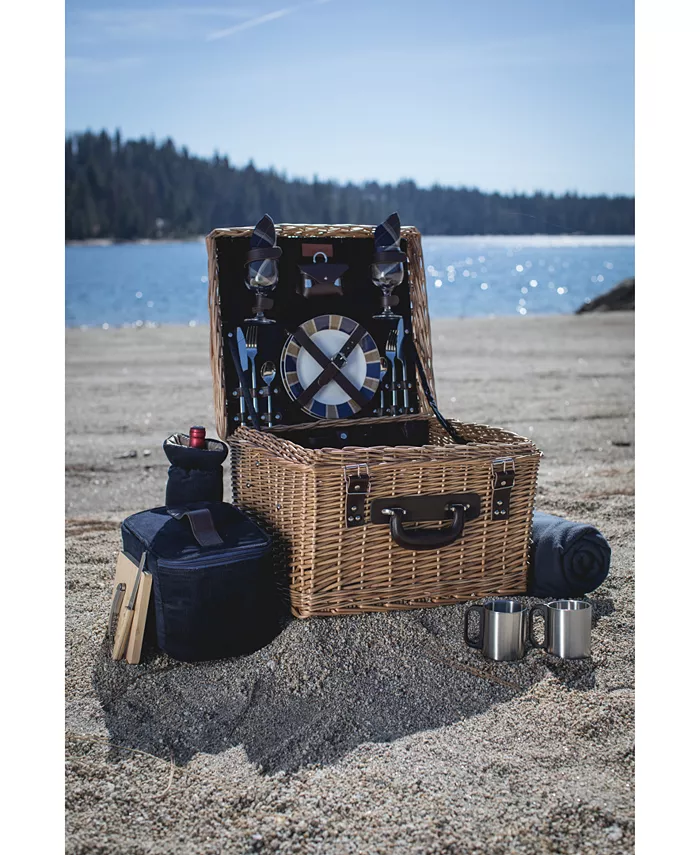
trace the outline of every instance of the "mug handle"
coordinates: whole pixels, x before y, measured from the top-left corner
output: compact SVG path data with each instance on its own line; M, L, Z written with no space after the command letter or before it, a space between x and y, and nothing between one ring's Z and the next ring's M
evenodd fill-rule
M547 608L544 604L539 604L532 607L529 612L528 625L528 636L531 646L535 648L545 648L548 643L548 631ZM534 637L533 628L533 619L537 613L541 614L544 620L544 633L542 643L538 643Z
M485 616L484 605L473 605L467 608L465 615L465 629L464 631L466 644L471 648L481 650L483 647L485 624L484 618ZM480 617L478 621L479 625L479 630L476 641L469 638L469 614L474 611L480 613Z

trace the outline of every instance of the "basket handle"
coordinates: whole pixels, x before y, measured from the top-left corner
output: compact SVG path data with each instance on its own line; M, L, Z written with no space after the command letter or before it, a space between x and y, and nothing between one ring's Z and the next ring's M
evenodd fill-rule
M453 504L448 507L452 514L452 523L449 529L407 531L402 524L402 518L406 512L403 508L397 507L383 509L382 513L390 517L390 531L394 542L403 548L413 551L430 550L440 549L449 545L458 539L462 534L465 522L465 509L463 504Z

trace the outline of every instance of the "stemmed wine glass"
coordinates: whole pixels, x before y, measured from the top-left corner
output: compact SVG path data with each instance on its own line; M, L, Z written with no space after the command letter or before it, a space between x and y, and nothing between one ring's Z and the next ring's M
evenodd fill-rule
M388 320L398 320L401 316L392 311L392 292L404 279L406 255L400 249L400 221L397 213L393 213L381 224L376 228L374 237L375 245L375 253L370 269L370 273L373 283L382 290L382 300L383 310L372 317Z
M273 303L269 296L275 288L278 282L278 259L281 254L281 248L276 246L276 235L274 223L269 216L265 215L257 224L254 229L246 262L246 287L255 294L254 317L246 319L245 323L260 324L272 324L277 322L265 316L264 310L272 308Z
M373 263L371 266L371 276L374 285L381 288L383 296L382 300L383 306L383 310L373 316L374 318L392 320L400 319L401 316L392 311L389 298L390 298L394 289L403 281L404 275L404 264L401 262L393 263Z

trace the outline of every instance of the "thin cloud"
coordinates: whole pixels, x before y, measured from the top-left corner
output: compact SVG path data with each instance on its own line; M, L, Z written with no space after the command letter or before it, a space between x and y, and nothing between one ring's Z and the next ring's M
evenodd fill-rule
M312 0L312 2L303 3L298 5L288 7L253 18L231 27L211 32L206 37L207 41L217 40L228 37L238 32L268 23L309 7L322 5L331 1L329 0Z
M138 67L144 64L144 58L137 56L128 56L105 59L95 58L80 56L67 56L65 63L67 72L94 74L109 73Z

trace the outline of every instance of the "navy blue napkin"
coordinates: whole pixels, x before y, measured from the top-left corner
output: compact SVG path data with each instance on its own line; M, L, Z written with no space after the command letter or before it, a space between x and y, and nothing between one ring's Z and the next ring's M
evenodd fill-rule
M581 597L599 587L609 575L611 548L602 534L592 525L577 523L555 516L535 511L533 519L531 557L527 593L533 596L560 598Z

